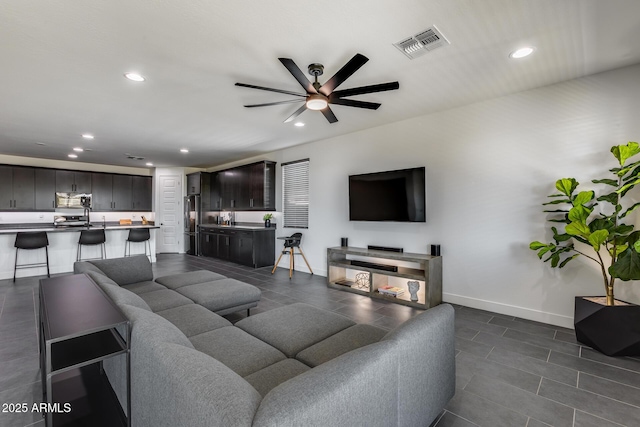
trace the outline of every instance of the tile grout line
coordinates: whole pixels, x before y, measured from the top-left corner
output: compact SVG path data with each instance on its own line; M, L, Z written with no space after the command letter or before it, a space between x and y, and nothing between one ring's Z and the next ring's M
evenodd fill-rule
M1 323L2 315L3 311L6 300L6 295L1 296L3 297L2 304L0 306L0 321Z
M573 414L572 427L577 427L575 426L576 418L576 408L573 408Z
M545 377L541 376L539 384L535 394L539 396L539 392L542 384L542 382L544 378Z

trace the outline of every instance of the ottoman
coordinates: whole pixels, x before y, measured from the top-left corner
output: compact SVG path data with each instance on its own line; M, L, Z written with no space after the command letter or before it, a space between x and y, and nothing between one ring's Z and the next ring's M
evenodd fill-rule
M234 279L226 278L223 279L189 285L176 288L175 291L187 298L219 315L223 315L246 309L249 316L249 309L256 306L261 297L261 292L257 287Z

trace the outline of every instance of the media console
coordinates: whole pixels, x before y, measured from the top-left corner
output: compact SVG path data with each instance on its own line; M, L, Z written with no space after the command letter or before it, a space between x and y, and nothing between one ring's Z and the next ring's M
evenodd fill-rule
M423 309L434 307L442 302L442 257L413 253L402 253L354 247L336 247L327 249L327 278L328 286L334 288L392 302ZM421 284L417 294L419 301L412 301L407 285L407 281L417 281ZM377 290L383 286L391 286L400 288L405 291L396 297L381 293Z

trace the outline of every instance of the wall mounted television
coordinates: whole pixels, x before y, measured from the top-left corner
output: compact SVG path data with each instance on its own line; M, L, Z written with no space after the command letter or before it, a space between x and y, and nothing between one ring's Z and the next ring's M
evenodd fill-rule
M354 175L349 176L349 221L379 221L402 222L425 222L425 167Z

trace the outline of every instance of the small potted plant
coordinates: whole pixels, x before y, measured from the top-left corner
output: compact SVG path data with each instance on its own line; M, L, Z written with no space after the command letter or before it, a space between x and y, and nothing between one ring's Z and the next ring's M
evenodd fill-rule
M273 214L272 213L268 213L264 215L263 218L265 224L265 228L270 228L271 224L271 220L273 216Z
M640 202L626 202L625 196L640 182L640 161L626 163L629 159L640 153L640 146L634 141L625 145L613 146L610 150L620 166L608 170L613 174L613 178L597 179L591 183L606 185L605 189L597 198L594 190L576 191L579 184L574 178L561 178L554 184L558 192L549 196L554 199L544 204L555 208L543 211L553 214L549 221L559 225L551 227L554 242L546 243L535 241L530 244L530 249L537 251L539 258L545 262L551 261L551 266L561 268L580 255L598 264L601 273L606 297L575 297L574 323L577 340L609 356L640 355L640 306L614 299L615 280L640 280L640 231L635 231L630 215L640 206ZM563 225L565 230L557 229Z

